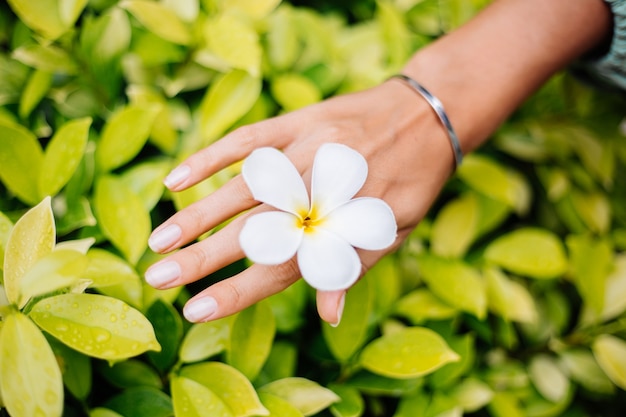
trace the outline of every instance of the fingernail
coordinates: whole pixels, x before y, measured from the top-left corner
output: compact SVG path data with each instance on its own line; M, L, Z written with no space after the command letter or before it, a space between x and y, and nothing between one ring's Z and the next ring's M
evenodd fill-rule
M179 278L181 274L181 268L177 262L169 261L166 262L158 263L148 269L145 274L145 279L152 287L159 288L164 286Z
M200 322L208 320L217 310L217 303L214 298L209 296L205 296L188 303L183 309L183 313L186 319L191 322Z
M339 300L337 307L337 323L333 323L329 324L333 327L337 327L340 324L342 317L344 309L345 303L345 299L346 293L344 292Z
M152 234L148 241L148 244L153 251L158 252L166 249L172 246L182 235L182 231L180 227L176 224L172 224L165 227Z
M169 173L163 181L167 188L171 188L175 187L181 183L190 176L191 170L188 165L182 165L177 167Z

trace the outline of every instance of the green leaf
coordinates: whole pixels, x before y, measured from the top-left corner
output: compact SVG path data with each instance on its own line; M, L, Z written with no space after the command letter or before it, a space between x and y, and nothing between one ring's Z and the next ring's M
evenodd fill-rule
M260 19L267 16L271 12L281 3L281 0L221 0L221 6L227 10L234 10L243 12L255 19Z
M287 73L276 76L272 81L270 87L273 96L285 111L292 111L321 101L322 97L322 93L312 81L305 77L296 73Z
M443 257L462 257L466 252L469 247L476 236L478 219L480 215L478 199L473 193L468 193L447 203L438 213L432 225L431 236L431 244L432 252Z
M59 13L61 21L66 25L69 26L73 25L81 14L88 2L88 0L59 0Z
M108 171L119 167L133 159L143 147L148 138L156 117L161 109L159 105L129 105L123 108L112 115L106 123L102 130L102 134L97 147L95 155L97 165L101 171Z
M31 209L18 220L12 230L6 245L3 271L4 275L4 285L8 301L13 304L17 304L20 297L20 282L29 270L42 258L52 252L55 244L55 227L53 215L50 203L50 198L46 198L38 205Z
M86 400L91 392L92 386L92 377L93 375L91 358L76 351L63 344L51 336L48 340L59 365L62 375L64 385L73 396L81 400Z
M174 412L171 398L160 390L152 387L136 387L125 390L105 403L104 406L116 412L125 417L172 417Z
M498 417L526 417L519 403L518 398L509 392L495 392L491 401L487 406L491 416Z
M305 416L309 416L314 415L330 406L332 404L340 401L340 397L332 391L319 385L318 383L305 378L294 377L277 380L265 385L259 389L259 393L273 395L285 400L294 406Z
M262 86L261 79L252 76L243 71L234 70L224 76L211 86L200 105L200 123L204 146L217 139L240 118L250 110L260 95Z
M8 2L12 9L27 26L41 34L48 39L53 40L57 38L65 32L69 28L70 24L65 24L61 18L60 11L58 7L58 0L41 0L35 3L29 0L9 0Z
M605 291L603 309L600 314L588 305L583 305L583 310L581 315L580 324L584 326L600 321L608 321L621 315L626 309L626 255L622 254L617 254L614 260L614 267L610 274L606 279Z
M29 205L33 205L40 201L37 186L40 171L43 161L43 151L37 139L30 131L16 124L11 125L0 123L0 178L9 190L13 193L21 200Z
M501 236L492 241L487 247L484 255L487 260L514 273L540 279L548 279L558 277L564 274L569 266L562 243L557 236L548 230L529 227L511 232Z
M610 203L606 195L600 192L595 192L583 193L573 190L571 194L572 203L577 213L589 229L595 233L604 234L609 230L611 221L611 208Z
M299 280L282 291L277 293L267 298L268 303L273 312L275 318L277 331L284 333L291 333L305 323L305 310L308 300L309 288L304 280Z
M198 364L190 365L182 368L180 372L180 376L191 379L203 385L216 394L227 404L235 416L267 416L270 412L262 405L254 388L248 379L236 369L230 366L220 362L204 362Z
M476 355L475 338L472 333L467 333L461 336L452 336L447 341L451 349L455 351L459 356L459 361L448 363L434 372L429 379L430 385L436 388L448 388L457 383L459 378L469 372L475 366Z
M350 378L346 383L347 386L353 387L366 394L377 396L399 396L413 393L423 385L424 378L420 377L407 379L403 379L391 378L365 371L360 371Z
M343 385L334 384L328 387L339 396L341 400L331 406L330 410L335 417L361 417L365 411L365 402L359 391L355 388Z
M13 58L18 61L26 65L36 69L53 73L61 73L67 75L75 75L78 71L78 66L71 56L63 49L54 45L42 45L33 43L21 47L13 51Z
M452 318L458 314L457 310L446 303L436 296L428 288L420 288L407 294L398 301L395 306L394 313L409 320L413 325L419 325L428 320L440 320Z
M449 395L462 407L465 412L470 413L475 412L489 403L493 396L493 390L483 381L473 377L465 379L453 387Z
M457 172L459 177L474 190L487 196L506 204L520 214L524 214L528 211L532 195L530 188L526 180L519 174L511 170L505 168L495 161L483 156L473 154L466 157Z
M141 280L136 271L127 263L122 259L111 252L100 248L93 248L88 251L87 256L89 264L83 276L92 281L91 287L99 289L120 284L127 281Z
M626 389L626 341L610 334L604 334L597 337L594 341L592 347L593 353L598 363L602 369L611 380L615 384L622 389Z
M99 226L104 234L123 254L128 261L135 265L146 249L148 240L151 230L151 220L149 214L144 208L143 203L139 197L127 187L125 183L116 177L109 175L99 178L95 189L94 204Z
M126 183L127 187L139 196L143 202L145 211L149 212L153 209L162 197L164 189L163 179L168 174L172 167L170 160L153 160L135 164L121 175L121 180Z
M2 265L2 270L4 267L4 259L5 251L7 247L8 241L13 228L13 224L9 218L0 211L0 265Z
M578 290L584 301L597 315L603 311L604 305L607 280L614 267L614 258L612 245L608 239L599 238L595 238L585 235L571 235L566 239L566 244L570 252L571 266L572 274Z
M89 411L89 417L124 417L121 415L111 410L102 407L98 407L93 409Z
M559 402L566 398L570 389L570 382L568 378L559 367L555 359L545 354L538 354L533 357L529 365L529 375L531 380L538 391L545 399L555 403Z
M254 77L259 77L261 64L262 50L259 40L259 36L250 22L234 14L229 14L223 13L214 18L207 20L203 32L209 51L223 61L233 68L244 70Z
M283 340L277 340L273 345L269 356L260 375L254 382L258 385L276 380L293 376L296 372L298 364L298 348L294 343Z
M235 319L230 334L230 341L226 357L226 362L236 368L245 375L248 379L253 380L257 377L270 352L276 329L273 313L269 306L266 302L259 302L247 308L239 313Z
M144 362L136 359L129 359L110 365L102 362L98 372L111 384L116 387L123 389L140 386L151 387L159 389L163 389L163 383L159 374L154 369Z
M532 296L528 289L518 282L514 281L509 278L499 269L493 267L485 269L484 274L487 285L488 304L490 310L508 320L531 323L536 321L538 317L537 310Z
M67 183L71 178L81 161L87 142L89 130L92 121L90 117L71 121L64 124L55 134L49 143L46 149L38 180L39 195L42 197L56 195Z
M162 372L164 372L175 363L177 358L179 345L183 334L183 323L180 314L172 305L161 300L156 300L148 309L146 313L146 317L153 325L157 341L161 346L161 350L157 352L147 352L148 358L155 368Z
M171 388L175 416L196 417L235 417L228 406L214 393L208 388L194 380L182 377L174 377L171 382Z
M420 275L434 294L451 306L471 313L482 319L486 314L487 304L486 287L482 277L477 270L458 260L445 259L430 255L421 255L417 257L420 270Z
M287 401L281 398L271 394L264 393L260 393L259 397L264 406L266 407L269 412L268 417L303 417L303 414L293 405Z
M180 360L184 363L198 362L209 358L222 352L227 349L230 339L230 330L232 323L232 318L228 317L208 322L195 324L190 327L181 344L179 352Z
M119 300L106 296L91 294L64 294L43 299L34 306L30 313L30 317L42 328L67 345L78 351L90 356L113 361L138 355L148 350L156 350L160 349L150 322L138 311Z
M63 408L63 385L61 373L53 352L41 331L24 315L17 311L5 317L0 334L0 383L4 405L11 416L16 417L47 416L61 416Z
M594 393L607 394L613 394L615 391L615 387L604 371L600 367L590 350L579 348L570 348L559 353L559 363L571 379L586 389Z
M181 20L175 12L163 4L152 1L142 0L125 0L119 5L127 10L143 25L151 32L161 37L166 40L177 44L186 45L190 44L193 39L192 34L187 24Z
M20 98L19 107L19 114L22 119L26 119L49 90L52 84L53 78L53 74L50 72L41 70L37 70L32 73L29 79Z
M380 337L369 344L363 349L360 359L360 364L369 371L391 378L416 378L430 373L446 364L460 359L459 355L449 348L444 339L438 334L430 329L418 327L409 327L397 332Z
M63 249L58 249L41 258L27 271L20 281L20 296L18 300L18 308L23 308L27 302L36 297L74 286L85 280L82 275L83 271L87 268L88 260L85 255L75 250Z
M278 71L284 71L290 68L297 60L300 49L299 39L297 35L297 27L293 19L294 9L284 4L267 18L268 28L266 36L267 46L265 52L267 58L272 68Z
M333 327L324 321L322 324L322 333L327 344L334 357L341 362L347 362L363 344L366 340L373 301L369 283L367 279L362 279L354 285L346 295L343 314L339 326Z

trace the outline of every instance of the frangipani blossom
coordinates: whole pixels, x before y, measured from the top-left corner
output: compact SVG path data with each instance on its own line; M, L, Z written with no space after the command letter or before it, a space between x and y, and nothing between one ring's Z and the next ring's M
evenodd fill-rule
M395 241L397 230L395 218L391 209L382 199L367 197L353 198L363 185L367 176L368 166L362 155L347 146L339 144L323 144L315 155L312 173L310 199L301 175L289 159L279 150L272 148L261 148L256 150L243 162L242 175L255 199L279 210L254 214L246 222L239 236L240 244L247 257L253 262L268 265L277 265L287 261L296 255L299 268L303 278L315 289L327 291L345 289L351 286L361 274L361 261L355 249L378 250L387 248Z

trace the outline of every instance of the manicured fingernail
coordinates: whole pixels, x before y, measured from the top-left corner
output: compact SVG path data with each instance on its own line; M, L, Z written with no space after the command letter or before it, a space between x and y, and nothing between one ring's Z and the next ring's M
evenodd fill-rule
M157 231L152 234L148 241L148 244L153 251L158 252L166 249L172 246L182 235L182 231L180 227L176 224L172 224L167 226L164 228Z
M181 165L176 168L169 173L164 180L164 184L169 188L175 187L181 183L188 178L191 172L191 168L186 165Z
M181 274L181 269L178 263L173 261L168 261L164 262L158 263L148 269L145 274L146 281L153 287L160 288L179 278Z
M208 320L217 310L217 303L214 298L209 296L205 296L188 303L183 309L183 313L186 319L191 322L202 322Z
M337 327L340 324L342 317L345 304L345 298L346 294L345 291L339 300L337 307L337 323L333 323L329 324L333 327Z

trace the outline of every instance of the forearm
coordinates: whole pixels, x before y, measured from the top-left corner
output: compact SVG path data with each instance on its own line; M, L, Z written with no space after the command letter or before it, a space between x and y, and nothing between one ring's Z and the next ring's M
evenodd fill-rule
M477 17L462 27L421 50L413 57L404 69L404 73L411 76L423 84L442 101L458 134L464 153L469 152L480 145L526 98L540 87L549 77L575 59L608 39L611 29L611 14L606 4L601 0L497 0Z

